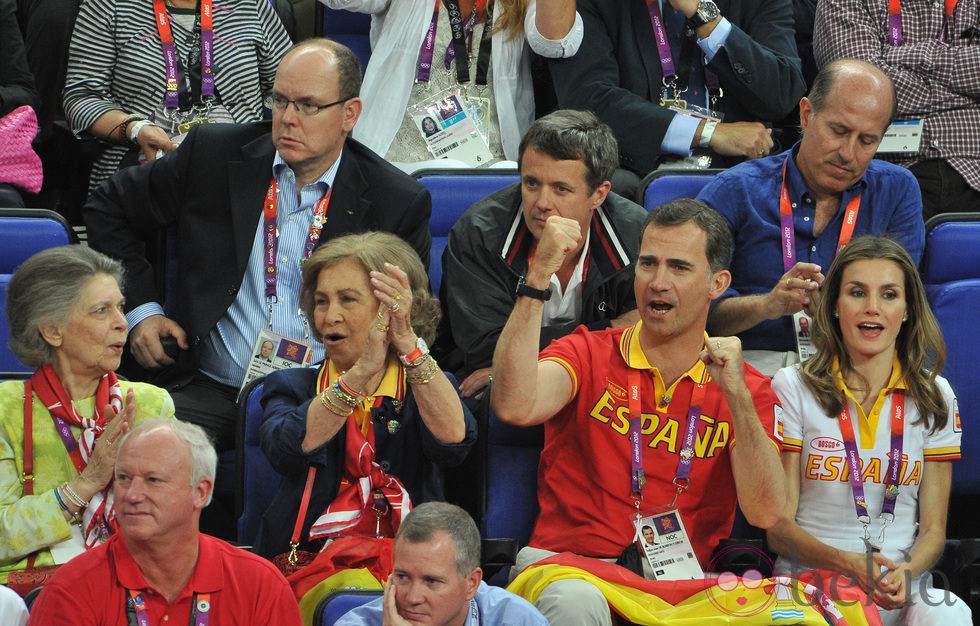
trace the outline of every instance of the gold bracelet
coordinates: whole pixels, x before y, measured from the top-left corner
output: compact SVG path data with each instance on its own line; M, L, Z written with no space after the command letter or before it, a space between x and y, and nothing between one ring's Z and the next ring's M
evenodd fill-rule
M428 384L439 370L438 365L435 359L430 356L424 363L417 367L411 369L406 375L407 382L411 384Z
M326 389L317 396L322 406L328 411L334 414L345 418L352 414L354 409L347 407L340 407L329 401L330 396L329 389Z

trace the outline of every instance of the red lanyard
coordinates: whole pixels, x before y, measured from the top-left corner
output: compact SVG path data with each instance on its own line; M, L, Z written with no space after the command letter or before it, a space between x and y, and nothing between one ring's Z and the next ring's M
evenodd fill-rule
M899 490L902 458L905 415L904 390L895 388L892 392L892 407L890 453L885 483L886 488L880 516L886 525L894 520L894 512ZM844 445L848 470L857 517L864 527L865 539L869 539L868 527L871 521L864 492L860 459L854 428L847 401L845 396L844 407L838 417L838 421Z
M166 74L166 92L165 101L167 109L179 109L178 84L178 70L177 57L170 25L164 0L154 0L154 9L156 21L164 55ZM213 21L212 0L201 0L201 67L202 83L201 94L203 98L213 98L215 94L214 76L212 71L213 59Z
M780 197L781 254L783 258L784 272L790 271L797 261L795 247L795 229L792 204L786 183L786 171L791 155L788 155L782 169L782 183ZM860 194L856 194L847 204L835 254L839 253L850 241L853 235L860 207Z
M264 206L264 226L265 262L265 295L270 308L270 325L272 304L277 301L276 289L277 273L277 259L278 236L277 213L278 184L274 176L270 182ZM333 189L331 185L326 194L316 203L310 225L303 257L304 261L309 258L316 246L326 220L326 216Z

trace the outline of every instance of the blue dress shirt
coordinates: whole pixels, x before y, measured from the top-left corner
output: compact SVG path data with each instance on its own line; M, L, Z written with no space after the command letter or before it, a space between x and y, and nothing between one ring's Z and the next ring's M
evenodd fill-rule
M797 261L819 264L825 274L835 255L846 205L854 195L861 194L860 208L853 236L869 235L888 236L902 244L917 264L922 256L925 235L920 191L916 179L907 169L879 160L872 160L863 177L843 194L838 211L818 238L813 233L816 205L795 163L799 144L781 154L745 162L717 175L702 190L697 197L716 209L727 221L733 236L732 285L717 301L730 297L769 293L784 273L781 251L779 202L783 165L789 154L786 182L793 209ZM796 351L791 315L774 320L767 320L739 334L744 349Z
M464 626L548 626L549 622L535 607L526 600L499 587L492 587L482 581L471 604ZM379 597L373 601L352 610L338 620L335 626L381 626L383 619L383 597Z
M230 386L241 386L260 329L269 328L276 333L312 344L312 363L325 359L323 344L313 338L304 316L300 313L301 265L315 205L333 184L342 156L316 181L304 186L297 195L294 172L276 151L271 175L276 178L279 192L277 198L277 225L279 233L277 249L277 301L272 305L271 320L269 306L265 298L263 228L264 218L259 219L242 284L233 303L202 344L201 371L213 379ZM149 302L129 312L126 317L131 329L151 315L165 314L159 303Z

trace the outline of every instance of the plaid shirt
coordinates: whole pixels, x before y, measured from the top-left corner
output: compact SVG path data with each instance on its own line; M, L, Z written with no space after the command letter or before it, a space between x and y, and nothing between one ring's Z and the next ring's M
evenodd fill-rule
M904 165L930 159L944 159L962 175L971 187L980 191L980 24L978 20L978 0L958 0L944 43L940 38L943 27L943 1L904 0L901 5L902 46L889 45L887 32L888 0L821 0L817 5L814 33L814 53L819 66L843 56L864 59L878 66L893 79L898 93L898 119L924 119L923 139L918 153L893 159Z

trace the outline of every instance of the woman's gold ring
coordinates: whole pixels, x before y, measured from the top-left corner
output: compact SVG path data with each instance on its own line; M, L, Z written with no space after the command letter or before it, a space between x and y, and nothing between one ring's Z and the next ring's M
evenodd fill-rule
M396 301L391 305L390 310L393 312L397 312L400 308L400 304L397 302L397 298Z

